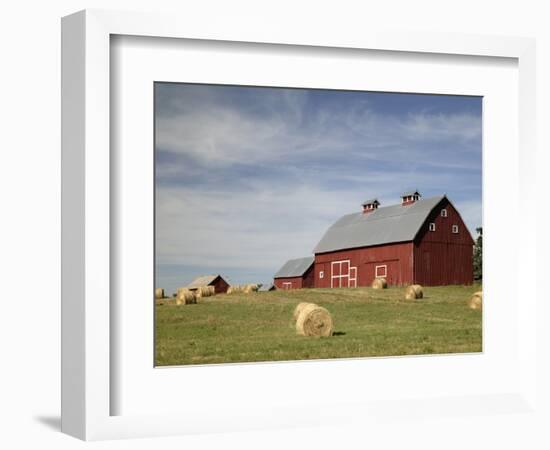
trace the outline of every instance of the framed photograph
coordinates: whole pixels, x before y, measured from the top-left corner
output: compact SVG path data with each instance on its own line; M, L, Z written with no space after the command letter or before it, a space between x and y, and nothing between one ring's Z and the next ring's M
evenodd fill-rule
M535 227L534 187L530 175L535 163L534 41L522 38L386 32L313 33L257 27L205 26L184 18L153 14L85 11L63 18L63 184L62 431L86 440L324 425L404 421L404 414L419 418L454 417L461 420L497 416L504 410L520 416L536 415L536 288L518 282L534 273L536 238L523 230Z
M163 366L477 352L482 352L482 97L322 89L155 82L155 365Z

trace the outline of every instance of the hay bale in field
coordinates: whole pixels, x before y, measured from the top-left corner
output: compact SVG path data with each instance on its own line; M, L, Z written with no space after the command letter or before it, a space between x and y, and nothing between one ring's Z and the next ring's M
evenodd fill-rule
M165 297L164 290L163 288L155 288L155 298L157 299L161 299Z
M181 288L177 288L176 293L176 297L179 297L181 293L186 292L190 292L190 290L188 288L184 287L179 287Z
M375 289L386 289L387 287L387 283L386 279L381 277L378 277L373 280L371 287Z
M258 291L258 285L256 284L248 284L243 287L243 292L247 294Z
M407 287L405 294L405 299L410 300L418 299L422 299L423 297L423 289L421 285L415 284Z
M233 285L229 287L227 291L227 294L231 294L242 293L245 291L245 286L237 285Z
M296 329L297 333L304 336L327 337L332 335L334 326L332 318L328 310L315 304L308 304L302 308L296 322Z
M477 310L481 310L482 308L482 291L478 291L473 294L470 299L468 303L468 306L472 309Z
M183 291L180 291L176 298L176 304L179 305L196 304L197 302L197 298L194 292L188 290L186 291L181 290Z
M215 287L213 286L200 286L202 287L198 287L195 291L195 294L197 298L207 297L214 296L215 294Z
M298 304L294 310L293 315L295 321L297 320L301 312L306 306L311 305L315 305L315 304L307 302L302 302Z

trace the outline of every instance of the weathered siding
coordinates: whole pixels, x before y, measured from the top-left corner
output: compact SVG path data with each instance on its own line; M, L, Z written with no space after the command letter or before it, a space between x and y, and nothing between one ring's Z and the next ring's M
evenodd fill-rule
M314 264L311 265L302 276L292 277L280 277L274 279L274 284L277 289L287 289L310 288L314 288ZM291 283L290 286L287 284L284 283Z
M303 285L303 281L302 277L289 277L287 278L275 278L274 281L274 285L275 285L277 289L298 289L304 287ZM286 283L290 283L290 285L284 284Z
M320 254L315 254L315 279L314 286L320 288L330 288L332 283L332 287L338 287L338 279L342 287L355 286L370 286L375 276L375 267L385 265L387 269L386 277L390 285L398 285L411 284L413 280L413 244L409 242L345 250ZM356 270L356 283L348 281L353 276L341 277L342 273L353 273L354 266ZM349 265L332 264L333 262L349 260ZM323 278L320 277L323 271Z
M223 278L219 277L209 284L214 286L216 295L217 294L222 293L226 293L229 287L229 285Z
M302 283L302 287L305 288L313 288L314 286L314 264L312 264L309 269L305 272L302 278L303 279Z
M456 209L445 198L434 210L427 219L417 236L414 243L414 274L415 282L424 285L472 284L473 280L473 248L474 242L467 228ZM435 231L429 231L429 223L435 223ZM452 225L458 225L458 233L452 233ZM447 217L441 216L441 209L447 209Z

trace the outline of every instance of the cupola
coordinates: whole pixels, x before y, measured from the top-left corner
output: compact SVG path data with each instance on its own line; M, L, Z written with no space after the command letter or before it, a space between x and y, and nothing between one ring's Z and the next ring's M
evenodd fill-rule
M380 202L376 199L369 199L362 203L363 210L362 211L364 214L369 213L377 209L380 204Z
M421 195L416 189L415 191L411 191L403 193L401 196L402 204L403 206L412 204L419 200L421 196Z

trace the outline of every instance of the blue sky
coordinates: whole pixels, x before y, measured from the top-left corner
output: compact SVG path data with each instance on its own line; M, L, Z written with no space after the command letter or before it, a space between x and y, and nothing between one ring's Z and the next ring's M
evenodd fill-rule
M155 83L156 236L156 284L171 292L201 274L220 273L233 283L266 282L287 259L309 255L327 227L342 215L359 210L365 198L377 197L383 206L398 203L401 191L418 188L424 197L446 194L459 210L473 234L481 222L481 159L481 97L399 94L322 90Z

